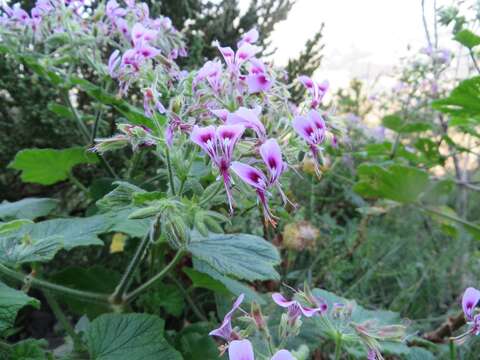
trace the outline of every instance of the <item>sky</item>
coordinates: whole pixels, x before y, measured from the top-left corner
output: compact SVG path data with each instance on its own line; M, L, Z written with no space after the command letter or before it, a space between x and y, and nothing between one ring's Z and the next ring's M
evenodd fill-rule
M321 23L325 22L324 37L324 61L315 76L318 80L328 79L333 88L344 87L354 76L372 83L379 75L388 73L394 65L398 65L400 57L407 55L409 46L417 50L427 45L422 19L421 0L298 0L284 22L277 24L272 36L273 45L278 49L274 58L275 64L284 65L292 54L299 54L305 43L320 27ZM426 0L426 13L431 24L433 16L433 0ZM444 34L440 39L447 45L452 45L448 35ZM439 6L452 3L452 0L437 0ZM249 0L240 0L241 5L249 4Z

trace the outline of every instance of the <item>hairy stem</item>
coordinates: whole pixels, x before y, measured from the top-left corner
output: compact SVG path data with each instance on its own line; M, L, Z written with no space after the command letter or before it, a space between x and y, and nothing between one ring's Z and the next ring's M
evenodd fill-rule
M43 291L44 296L47 302L53 313L62 326L66 332L71 338L73 342L74 350L78 352L82 351L83 346L82 341L78 334L77 334L65 315L55 298L51 293L47 291Z
M176 254L174 258L158 273L140 286L131 292L125 295L123 299L125 303L129 303L137 296L150 287L156 282L161 279L168 274L171 269L177 264L184 255L184 250L179 250Z
M175 186L174 182L172 169L170 157L170 153L168 147L169 146L165 147L165 153L168 171L168 174L171 191L174 196L176 195Z
M158 217L152 222L151 228L149 232L141 241L137 248L135 253L115 290L110 297L110 301L115 304L119 304L123 302L124 297L130 286L134 274L142 259L148 245L148 244L154 240L159 227Z
M0 274L3 276L22 283L28 283L30 286L44 290L46 290L63 295L73 297L79 300L90 301L104 303L108 303L109 294L96 293L92 292L73 289L52 283L48 281L39 279L32 276L21 273L10 269L2 264L0 264Z
M342 335L341 333L337 333L337 335L335 343L335 360L340 360L341 356L342 340Z

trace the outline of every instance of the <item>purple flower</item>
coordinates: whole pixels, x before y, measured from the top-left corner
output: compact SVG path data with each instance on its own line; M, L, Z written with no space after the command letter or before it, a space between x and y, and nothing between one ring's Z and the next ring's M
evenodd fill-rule
M108 18L113 21L119 17L124 17L127 13L127 11L121 7L120 6L117 2L116 0L109 0L106 5L106 8L105 12Z
M234 161L231 165L232 170L246 183L251 186L255 189L260 202L262 206L265 219L268 222L274 227L276 226L276 223L268 205L267 198L267 192L269 184L269 181L263 172L249 165L240 162Z
M246 82L248 87L248 91L250 94L264 91L268 91L272 85L272 81L266 73L265 66L263 62L253 57L250 61L249 75L246 76Z
M309 146L312 153L313 158L317 175L320 173L317 156L318 158L319 147L324 141L326 137L326 126L324 121L322 117L318 112L314 110L310 110L307 116L300 115L295 117L292 125L295 131L306 141Z
M318 83L306 76L303 75L298 78L300 82L304 85L312 99L311 102L311 106L314 110L319 106L323 98L329 87L328 81L323 81L322 83Z
M152 117L155 110L162 114L166 112L166 110L162 103L158 100L158 96L157 92L153 89L151 88L147 88L144 92L144 104L143 102L145 115L151 118Z
M197 73L193 81L192 86L194 91L198 83L206 79L210 86L215 92L219 91L221 86L220 79L222 71L222 65L217 61L207 61Z
M240 306L244 299L244 294L240 294L240 295L236 300L232 306L231 310L226 314L220 327L211 331L209 334L211 336L215 336L220 337L229 342L238 339L238 335L233 332L231 321L234 313ZM240 359L242 358L237 358Z
M225 123L227 120L227 116L228 118L229 111L225 109L210 109L210 112L213 114Z
M223 179L229 205L230 213L233 213L233 197L231 191L231 177L229 171L235 146L238 141L244 133L245 127L240 124L225 125L222 125L217 128L213 126L201 127L196 126L194 127L190 137L192 141L201 147L209 156L219 170L220 175Z
M474 316L473 317L473 312L475 308L480 300L480 290L478 290L472 287L470 287L465 290L462 300L462 306L465 316L468 321L472 321Z
M259 36L258 30L254 28L242 35L241 39L237 44L237 48L240 48L244 43L253 44L258 40Z
M289 320L292 324L299 318L303 315L306 317L311 317L318 313L323 313L323 307L316 308L312 308L304 306L295 300L287 300L282 294L278 293L272 294L272 298L276 304L284 308L288 308L288 316Z
M271 360L295 360L295 358L293 356L289 351L285 350L279 350L279 351L275 353Z
M269 182L270 185L276 184L280 176L286 169L286 165L282 159L282 155L280 147L275 139L269 139L260 146L260 154L263 160L266 165L270 175Z
M235 340L230 343L228 350L229 360L255 360L253 348L251 342L245 339L243 340ZM293 356L289 351L285 350L280 350L275 353L271 360L296 360Z
M244 42L235 52L229 47L222 47L218 45L217 46L225 61L230 72L237 75L239 71L242 64L251 59L261 50L258 46L252 45L250 43Z
M116 78L118 75L117 71L116 71L121 61L120 54L119 50L115 50L110 56L108 62L108 71L110 75L112 78Z
M246 340L236 340L231 342L228 348L229 360L254 360L254 354L252 345L250 341L245 339Z
M147 43L153 40L157 37L158 33L156 30L151 30L146 28L140 23L136 23L133 27L131 33L133 43L135 46L139 46L141 47L145 42Z
M245 126L245 128L253 129L257 135L260 139L264 139L266 135L266 131L264 126L259 119L259 117L262 111L261 107L259 105L253 109L249 109L241 106L238 110L233 113L228 114L227 119L227 124L241 124Z

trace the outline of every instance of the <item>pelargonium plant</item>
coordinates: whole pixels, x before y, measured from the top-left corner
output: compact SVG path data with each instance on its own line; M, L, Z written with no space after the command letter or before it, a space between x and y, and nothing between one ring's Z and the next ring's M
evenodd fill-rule
M217 42L218 56L206 61L199 69L187 71L177 64L177 59L188 55L183 36L166 17L152 18L147 4L129 0L122 3L111 0L92 9L85 1L38 0L28 13L18 5L3 5L0 33L2 48L56 85L63 103L61 110L75 120L90 152L70 148L84 164L101 162L115 179L119 180L105 156L124 149L132 156L129 168L122 174L126 181L115 183L118 187L97 201L91 211L98 211L93 217L84 219L60 219L63 226L70 221L74 222L66 240L93 223L98 230L87 245L99 245L96 235L122 231L141 239L112 294L81 291L37 278L41 263L51 260L58 250L71 250L56 243L57 237L47 237L52 254L41 252L22 262L15 260L0 263L0 272L7 277L44 290L49 303L73 340L75 350L82 351L84 339L76 335L49 292L72 295L77 299L99 302L118 312L127 311L131 303L180 266L228 282L280 279L273 267L280 262L277 249L263 238L244 234L225 234L222 224L259 207L265 228L276 226L280 219L272 203L292 204L285 189L285 175L297 167L298 159L309 155L319 176L326 146L336 146L340 134L329 113L321 105L329 86L305 76L292 80L303 84L307 93L306 100L297 105L291 103L284 72L262 58L256 28L246 31L233 49ZM300 349L286 349L288 341L300 335L303 322L312 321L320 324L319 338L324 336L336 343L336 359L340 358L344 343L355 342L366 348L370 359L381 359L379 340L403 338L403 326L380 326L374 320L357 324L351 318L353 304L335 304L331 306L307 290L294 292L292 299L276 292L270 297L283 312L278 324L274 324L278 334L273 337L268 318L254 302L249 313L240 308L245 296L239 295L238 286L231 292L239 296L219 327L209 334L223 341L219 349L233 360L268 359L276 360L303 359ZM133 184L136 159L141 156L158 158L163 167L158 170L159 177L166 175L162 191L148 191L140 187L145 183ZM41 242L29 239L32 222L22 225L7 239L14 252ZM123 117L116 119L114 131L101 136L102 114L106 107L115 109ZM170 261L148 278L140 271L143 260L158 267L158 247ZM76 104L80 98L79 89L100 103L92 106L96 115L88 116ZM82 191L89 192L74 176L70 162L49 184L69 179ZM200 184L201 176L192 171L194 160L214 178L204 187ZM248 327L237 329L231 322L239 311ZM241 208L244 194L257 200L253 207ZM86 344L91 354L95 354L95 337L91 332ZM194 178L202 190L194 192L188 178ZM19 272L26 263L31 267L29 276ZM231 254L233 242L243 253ZM244 254L249 257L238 267L238 261ZM207 247L222 243L214 251ZM127 229L132 220L136 230ZM201 271L202 265L213 268ZM257 345L261 338L266 346ZM158 333L163 335L163 322ZM262 269L254 269L259 261Z

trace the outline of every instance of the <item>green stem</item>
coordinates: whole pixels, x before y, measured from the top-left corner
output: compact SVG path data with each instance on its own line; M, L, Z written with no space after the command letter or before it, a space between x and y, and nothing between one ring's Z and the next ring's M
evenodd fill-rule
M211 193L208 197L201 201L200 201L199 205L202 206L206 205L206 204L218 194L223 187L223 183L218 181L216 189L213 191Z
M474 223L467 221L462 218L444 213L433 208L432 208L419 204L419 207L426 211L431 213L442 217L447 219L461 224L468 227L477 230L475 231L480 231L480 226Z
M180 260L184 255L184 250L179 250L176 254L174 258L158 273L150 279L131 292L124 296L124 301L127 303L131 302L134 298L144 291L150 287L156 282L164 277Z
M179 289L183 294L185 298L193 312L197 317L199 319L203 321L208 321L207 317L204 315L200 309L193 300L189 293L188 292L182 285L178 279L173 276L170 276L171 280L176 284Z
M52 294L47 291L43 291L44 296L47 302L53 313L62 326L66 332L71 338L73 342L74 350L78 352L82 351L83 346L82 341L78 334L77 334L65 315L55 298Z
M110 297L110 301L115 304L119 304L123 302L125 295L129 288L134 274L142 259L147 247L148 247L149 243L153 243L159 225L158 222L158 217L152 222L151 228L149 232L141 241L137 248L135 253L115 290Z
M449 345L450 351L450 358L451 360L455 360L457 359L456 354L455 344L454 341L450 341Z
M48 290L52 292L76 298L79 300L91 301L103 303L108 303L108 299L109 295L107 294L96 293L92 292L73 289L59 285L24 274L10 269L2 264L0 264L0 274L4 275L4 276L22 283L27 283L33 287L38 288L44 290Z
M86 193L88 193L88 189L71 173L69 175L69 180L82 191Z
M337 335L335 343L335 360L340 360L341 356L342 340L342 335L341 333L337 333Z
M174 182L172 168L171 163L169 150L167 145L165 148L165 153L168 171L169 180L172 193L174 196L176 195Z
M140 151L134 151L127 171L126 178L130 180L132 179L132 176L135 169L137 163L140 157Z
M89 142L90 140L89 136L90 134L85 124L82 120L77 110L73 105L71 101L69 96L68 91L65 91L63 95L64 100L67 104L71 111L77 123L86 142Z

